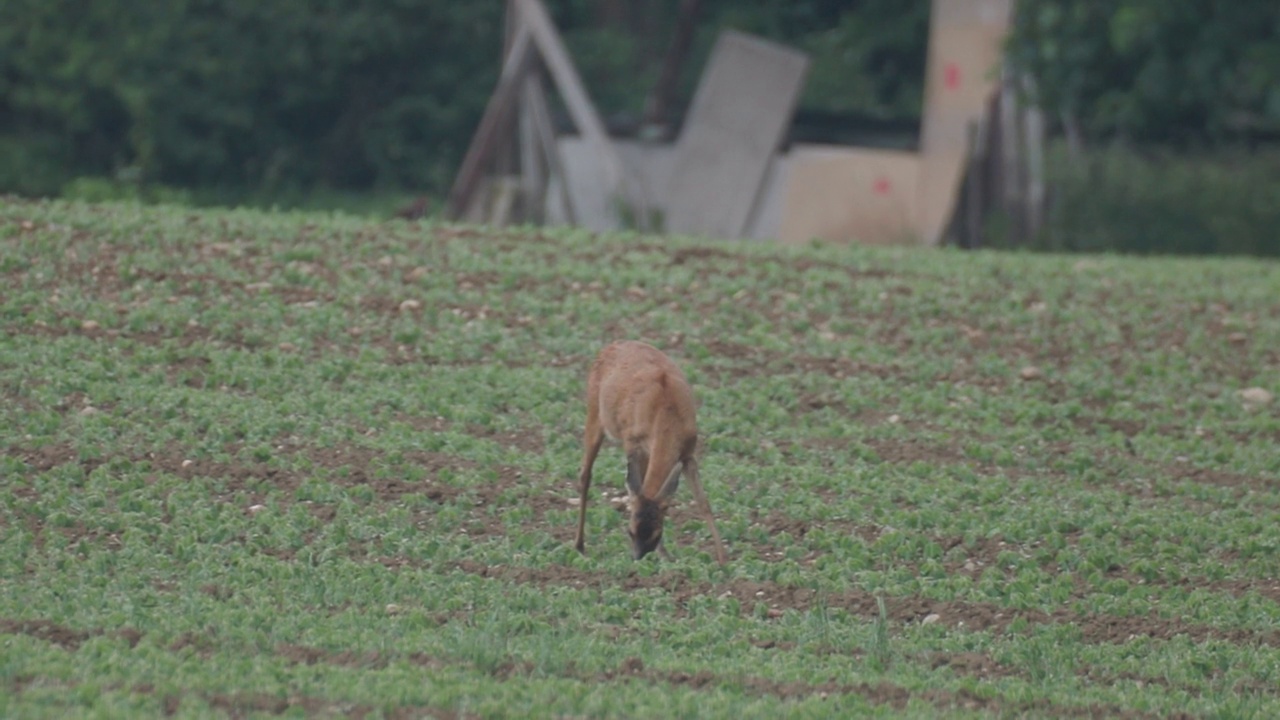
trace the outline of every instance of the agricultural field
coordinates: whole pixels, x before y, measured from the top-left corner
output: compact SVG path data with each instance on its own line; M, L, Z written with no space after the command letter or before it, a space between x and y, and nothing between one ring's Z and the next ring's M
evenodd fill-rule
M820 246L800 248L549 229L492 229L323 215L7 200L0 207L0 717L919 717L1280 717L1280 400L1280 311L1280 265L1265 261L1144 259ZM701 474L731 559L722 567L688 488L681 489L666 532L675 559L630 560L623 509L625 461L615 445L601 452L589 505L586 556L572 550L586 370L597 348L616 338L647 339L682 365L698 395Z

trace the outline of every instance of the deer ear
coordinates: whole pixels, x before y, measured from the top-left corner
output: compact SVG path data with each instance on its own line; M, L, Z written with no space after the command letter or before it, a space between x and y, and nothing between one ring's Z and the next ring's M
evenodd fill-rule
M674 496L679 486L680 476L683 469L683 463L677 463L672 469L662 486L656 498L665 501L670 501Z

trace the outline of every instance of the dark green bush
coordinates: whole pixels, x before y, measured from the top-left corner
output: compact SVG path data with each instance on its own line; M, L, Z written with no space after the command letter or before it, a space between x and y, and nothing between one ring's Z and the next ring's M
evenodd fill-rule
M0 159L0 190L48 195L78 177L117 178L121 173L138 182L187 187L230 187L279 193L296 188L438 187L452 172L496 78L503 3L452 3L433 0L398 0L383 2L284 0L179 0L157 4L135 0L7 0L0 5L0 133L5 151Z
M1059 150L1051 154L1050 179L1053 195L1046 231L1036 245L1042 249L1172 254L1224 254L1280 256L1280 149L1262 152L1218 151L1211 155L1182 155L1164 152L1152 154L1112 147L1071 159Z
M1225 145L1247 139L1280 136L1280 4L1272 0L1175 0L1019 0L1007 59L1035 79L1034 96L1051 117L1064 119L1093 143L1122 137L1141 144L1162 143L1189 149L1199 144Z
M196 197L305 198L318 191L443 191L447 187L496 81L504 25L502 1L389 0L374 3L355 0L3 0L0 4L0 191L44 196L64 191L93 196L159 186L197 191ZM928 1L770 0L748 4L727 0L708 0L681 86L690 93L716 33L729 24L816 51L807 104L884 116L914 111L921 90ZM670 39L678 2L548 0L550 8L602 114L639 113Z

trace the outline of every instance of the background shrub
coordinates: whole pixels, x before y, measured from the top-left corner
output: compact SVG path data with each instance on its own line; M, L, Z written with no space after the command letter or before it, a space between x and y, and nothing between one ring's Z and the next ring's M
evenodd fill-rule
M1052 154L1049 177L1054 190L1046 231L1036 247L1055 250L1188 254L1238 254L1280 256L1280 152L1219 151L1212 155L1140 152L1122 147L1111 147L1070 159L1060 148Z

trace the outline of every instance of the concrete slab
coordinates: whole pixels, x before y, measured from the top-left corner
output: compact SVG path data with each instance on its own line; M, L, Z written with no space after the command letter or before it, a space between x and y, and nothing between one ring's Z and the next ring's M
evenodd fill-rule
M769 166L783 139L802 88L809 62L804 53L741 33L727 30L719 37L706 70L700 82L676 144L675 164L661 196L665 214L665 227L668 232L730 238L742 237L746 232Z
M773 241L778 239L783 215L787 189L790 178L791 157L790 153L777 153L770 161L757 201L744 235L745 239L764 241Z
M557 142L564 172L567 176L577 225L598 232L618 230L621 226L613 197L609 191L606 172L595 150L595 144L579 136L571 135L558 138ZM670 176L675 158L675 149L673 145L638 141L614 140L613 144L621 163L622 168L635 192L639 193L649 206L654 206ZM565 190L559 180L553 180L548 190L545 213L549 224L568 224L560 194Z
M803 243L815 238L835 242L855 242L867 244L898 245L916 242L916 225L918 214L920 161L918 154L902 151L813 145L794 147L787 155L787 178L782 195L782 210L776 236L782 243Z

